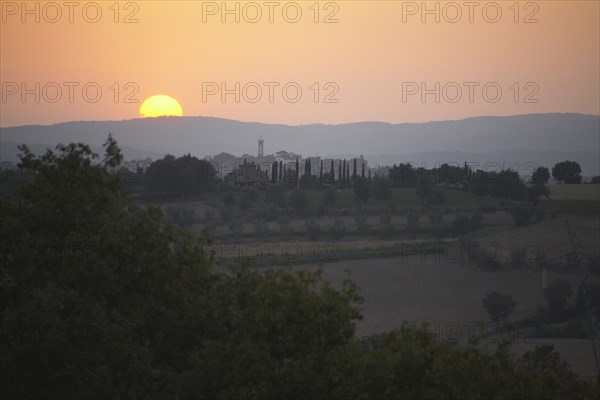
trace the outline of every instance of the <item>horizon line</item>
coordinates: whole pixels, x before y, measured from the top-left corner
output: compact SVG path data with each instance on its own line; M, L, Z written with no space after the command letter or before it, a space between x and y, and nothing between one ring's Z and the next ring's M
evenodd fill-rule
M479 118L506 118L526 116L545 115L559 114L568 115L577 115L597 117L600 118L600 114L590 114L575 112L547 112L545 113L533 113L502 115L480 115L454 119L443 119L414 122L392 122L376 120L367 120L350 122L332 123L314 122L301 124L271 123L267 122L239 120L214 116L198 115L171 116L145 117L130 118L118 120L117 119L97 120L74 120L43 124L30 124L6 126L0 126L0 129L18 128L36 126L48 127L58 125L73 123L124 122L163 119L174 119L197 118L216 119L228 121L253 124L272 125L279 125L293 127L318 125L331 126L335 126L370 123L374 123L392 125L414 125L441 122L456 122Z

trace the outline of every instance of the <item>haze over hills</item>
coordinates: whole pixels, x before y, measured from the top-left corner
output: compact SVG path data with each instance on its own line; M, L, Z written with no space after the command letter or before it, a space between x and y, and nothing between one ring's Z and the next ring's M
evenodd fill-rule
M149 157L155 158L165 154L181 155L188 153L201 157L224 152L235 154L255 154L259 136L265 139L265 155L283 149L304 155L365 155L372 166L402 162L423 162L430 165L436 162L499 162L524 164L530 162L547 165L567 159L577 160L582 166L584 176L600 174L600 116L577 114L552 113L496 117L475 117L462 120L393 124L381 122L364 122L334 125L315 124L295 126L246 122L209 117L168 117L110 121L84 121L61 123L47 126L35 125L0 128L3 161L14 161L16 144L21 143L54 146L58 143L84 142L97 149L111 132L124 149L125 159Z

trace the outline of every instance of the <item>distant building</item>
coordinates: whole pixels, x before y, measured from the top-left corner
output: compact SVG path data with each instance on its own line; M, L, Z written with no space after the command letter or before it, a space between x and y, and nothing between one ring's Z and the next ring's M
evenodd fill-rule
M238 156L223 152L211 157L205 157L205 160L212 163L219 177L222 181L240 186L263 186L269 184L271 170L274 162L281 163L284 171L295 170L297 161L301 175L303 174L306 160L310 160L311 175L318 176L321 171L321 161L323 165L323 174L331 174L331 159L324 159L319 156L310 156L305 158L301 155L283 150L278 151L273 154L264 155L264 140L261 136L258 140L258 148L257 155L245 154ZM370 169L364 156L360 155L356 160L357 176L361 176L364 164L365 176L368 176ZM343 159L333 159L334 167L334 176L336 180L340 179L341 166ZM350 178L353 173L353 158L348 158L346 164ZM371 171L373 175L376 171Z
M240 187L262 187L268 185L270 181L269 170L262 168L254 162L240 164L233 170L225 175L225 182Z
M264 154L264 141L262 137L261 136L258 140L258 158L261 159L263 158Z

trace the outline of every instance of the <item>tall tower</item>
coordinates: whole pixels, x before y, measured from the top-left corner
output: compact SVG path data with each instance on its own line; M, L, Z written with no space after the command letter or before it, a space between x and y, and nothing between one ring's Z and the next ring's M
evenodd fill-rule
M258 140L258 158L263 158L264 154L264 141L262 137L261 136Z

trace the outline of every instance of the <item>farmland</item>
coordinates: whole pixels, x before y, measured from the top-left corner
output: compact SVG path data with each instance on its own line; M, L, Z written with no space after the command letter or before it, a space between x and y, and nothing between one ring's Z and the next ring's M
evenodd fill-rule
M289 225L281 226L275 218L265 221L267 229L260 238L256 236L254 215L249 214L234 233L225 224L212 226L217 239L207 250L214 251L220 268L230 268L241 261L251 262L258 266L291 269L322 269L323 277L338 286L348 277L359 285L364 301L362 308L363 319L357 325L357 335L362 336L398 328L404 323L416 325L425 322L430 324L430 330L443 338L465 342L471 335L490 334L490 320L481 303L487 293L497 291L511 296L517 305L509 320L517 322L515 326L501 328L500 337L512 337L518 344L514 351L520 352L536 343L552 343L553 339L536 337L542 328L533 325L519 328L519 321L528 321L545 303L543 285L558 279L567 280L575 290L581 281L576 271L562 266L559 257L571 251L567 226L571 227L584 249L591 254L599 255L600 221L592 203L596 203L598 185L552 185L552 196L542 202L544 207L558 209L557 216L534 220L524 226L516 226L508 210L510 203L489 197L479 198L471 194L455 190L444 190L446 212L441 220L451 224L457 213L471 214L478 211L481 204L490 204L494 209L483 214L483 221L480 227L463 235L451 235L441 238L433 234L430 220L423 215L416 232L405 231L408 210L419 210L421 204L414 190L409 188L394 188L389 200L383 202L371 201L363 208L369 228L361 231L353 222L358 209L350 191L340 189L335 209L319 214L320 196L319 191L308 191L308 211L301 215L291 215ZM556 338L557 346L565 358L576 365L579 373L587 376L592 373L588 340ZM210 209L215 216L222 206L217 197L208 196L194 201L170 203L194 208L198 216ZM379 234L380 209L392 209L390 220L395 232L392 237L382 238ZM307 240L306 218L315 218L321 226L318 240ZM457 254L465 243L477 243L476 252L482 253L474 259ZM557 266L549 266L545 279L536 258L541 252L548 260L555 260ZM340 238L334 238L331 233L337 220L346 225L346 234ZM525 262L517 267L511 258L515 248L525 250ZM481 261L483 252L497 260L498 267L489 271ZM269 207L260 196L255 206L257 210ZM194 224L191 228L199 234L206 226L202 224ZM588 280L588 284L600 284L596 275ZM498 336L492 334L491 344L498 342Z

